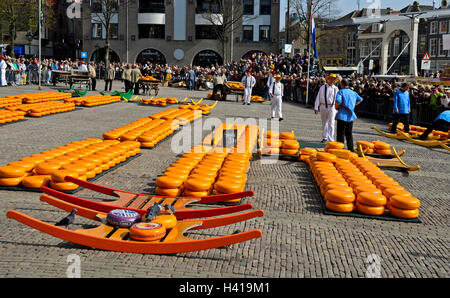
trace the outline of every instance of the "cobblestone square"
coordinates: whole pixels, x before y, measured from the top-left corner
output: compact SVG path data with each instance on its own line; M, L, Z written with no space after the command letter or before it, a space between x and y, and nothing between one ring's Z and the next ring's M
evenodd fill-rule
M406 142L388 139L377 134L370 126L386 127L386 123L360 118L354 124L354 140L383 140L400 150L405 149L404 160L409 164L420 164L421 170L409 173L387 170L385 171L421 201L420 214L421 224L324 215L321 206L321 195L317 191L306 163L281 160L273 164L263 164L257 160L251 162L246 189L255 191L255 196L242 201L252 203L255 209L264 209L264 217L229 226L208 230L194 231L188 234L194 239L229 234L236 230L262 229L262 238L233 245L231 249L216 249L173 255L142 255L98 250L76 245L37 231L6 217L7 210L17 210L33 217L52 223L64 217L66 213L40 201L40 193L19 191L0 191L0 277L49 277L64 278L68 267L67 256L74 254L80 257L82 278L102 277L260 277L283 278L322 277L366 277L371 267L368 256L377 255L380 259L381 277L408 277L425 278L450 276L450 203L450 153L443 150L421 147ZM33 119L0 127L0 165L78 140L89 138L102 138L102 133L168 108L122 102ZM171 151L171 136L151 150L143 150L141 156L97 180L97 184L140 193L154 193L156 179L178 156ZM298 139L305 142L319 142L321 138L321 118L297 103L284 102L283 107L284 121L280 122L280 131L294 131ZM256 118L270 118L270 103L260 103L244 106L231 95L226 102L219 102L209 117L217 117L224 121L227 117ZM182 98L189 96L196 100L206 96L207 92L162 87L158 96ZM13 94L37 92L36 86L0 88L0 97ZM83 189L76 196L93 199L101 199L100 195ZM72 229L81 228L90 222L78 216ZM116 81L113 90L123 87ZM98 82L100 91L104 83ZM203 100L209 104L213 101Z

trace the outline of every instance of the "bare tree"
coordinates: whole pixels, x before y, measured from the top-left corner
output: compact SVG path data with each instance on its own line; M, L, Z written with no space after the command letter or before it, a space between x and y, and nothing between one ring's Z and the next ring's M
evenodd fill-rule
M119 10L119 6L126 6L129 1L123 0L122 1L116 0L92 0L91 8L91 12L95 17L96 21L99 21L105 29L105 55L104 59L105 61L105 65L109 65L110 61L110 48L111 30L111 26L113 18L117 16Z
M38 28L39 16L39 0L0 0L0 19L6 22L8 28L10 49L9 56L13 57L15 56L14 51L15 40L17 36L17 31L34 31ZM44 24L43 24L44 28L50 28L54 23L54 14L53 9L55 2L51 0L43 1Z
M293 36L302 40L306 44L308 44L311 32L310 24L309 20L311 15L311 0L291 0L292 11L295 15L295 19L291 19L289 20L291 24L290 30ZM325 23L332 19L339 14L339 9L336 8L336 0L313 0L312 12L315 20L316 28L321 26ZM325 35L319 34L315 37L318 40Z
M197 13L201 13L202 17L211 28L212 32L220 44L224 61L225 61L227 53L226 46L229 39L233 42L232 35L237 32L241 24L257 17L257 15L246 15L243 6L243 2L240 0L210 0L208 1L197 1ZM231 48L229 58L231 56Z

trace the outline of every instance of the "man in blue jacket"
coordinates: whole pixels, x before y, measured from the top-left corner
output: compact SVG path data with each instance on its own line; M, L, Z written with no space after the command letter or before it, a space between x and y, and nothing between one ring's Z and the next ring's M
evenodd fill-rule
M435 120L431 126L418 138L424 141L432 131L435 130L443 131L448 133L450 126L450 110L445 110L447 111L442 112Z
M394 93L393 102L393 123L390 132L394 134L396 133L398 122L402 122L404 126L404 132L409 134L409 115L411 111L410 106L410 102L409 87L407 83L403 83L400 89Z
M358 95L358 94L349 88L349 82L346 78L341 81L341 90L339 90L336 96L336 101L335 105L337 112L336 116L337 124L337 141L343 143L344 143L344 135L347 142L347 147L350 151L354 152L353 135L352 137L353 122L357 117L354 111L356 106L362 102L363 98Z

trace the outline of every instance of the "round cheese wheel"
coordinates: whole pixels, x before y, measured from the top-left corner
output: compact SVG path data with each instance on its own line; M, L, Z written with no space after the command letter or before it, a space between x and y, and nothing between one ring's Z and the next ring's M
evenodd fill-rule
M316 156L318 160L328 162L335 162L337 159L338 158L334 155L329 153L323 152L318 152Z
M244 190L245 187L246 186L241 183L231 183L227 181L219 181L214 185L214 189L221 193L225 193L225 194L241 192Z
M386 150L390 149L390 144L380 141L375 141L371 142L374 144L374 149L379 150Z
M70 163L72 164L69 164L65 165L60 169L65 170L72 171L78 173L80 176L85 175L86 171L87 173L87 168L84 166L79 165Z
M346 204L353 203L355 200L355 196L353 192L350 192L339 189L329 189L325 194L324 199L327 201L331 201L335 203L342 204Z
M392 153L390 149L383 150L379 149L375 149L375 153L376 153L384 155L392 155Z
M288 149L282 148L280 151L281 154L293 156L298 154L298 149Z
M154 222L143 222L132 225L129 231L131 239L141 241L155 241L160 239L164 237L166 233L166 228L162 224Z
M208 181L199 179L195 179L189 178L184 183L184 187L192 191L198 191L196 192L202 191L206 191L210 189L212 185L212 183Z
M326 147L332 149L344 149L345 145L344 143L340 142L335 142L331 141L327 143Z
M51 177L52 181L57 182L66 182L64 178L67 176L71 176L75 178L79 177L79 174L73 171L63 170L56 170L51 173Z
M300 151L302 155L310 155L316 157L317 151L316 149L310 148L303 148L301 149L300 150Z
M357 146L358 148L360 144L363 148L363 149L368 148L373 149L375 146L376 145L371 142L365 141L357 141Z
M285 149L292 149L298 151L298 150L300 146L298 141L294 140L283 140L282 143L282 148Z
M24 176L26 172L24 167L7 165L5 166L0 167L0 177L5 178L16 178Z
M184 196L187 197L205 197L209 195L209 192L207 191L192 191L186 188L184 190Z
M396 208L409 210L418 209L420 206L420 202L417 198L399 195L395 195L390 197L390 205Z
M29 172L33 170L35 166L35 164L30 162L22 161L12 161L14 162L10 162L8 165L16 167L23 167L25 170L25 172Z
M0 186L18 186L26 176L25 175L21 177L7 178L0 178Z
M391 205L390 203L389 208L389 212L395 217L407 219L411 219L416 218L419 216L419 209L410 209L412 210L404 209L397 208Z
M79 187L78 185L70 182L56 182L52 180L50 183L50 187L56 190L64 191L68 191L75 190Z
M179 196L181 191L180 190L179 188L170 189L168 188L164 188L156 187L155 192L157 195L173 197Z
M27 188L36 189L40 188L40 187L49 185L49 184L51 180L51 176L49 175L32 175L34 176L29 176L24 178L21 183L22 183L23 186Z
M127 228L131 227L135 223L140 221L141 217L137 212L131 210L123 209L115 209L108 212L106 220L108 224L114 226L114 227Z
M151 222L158 223L165 227L168 231L169 230L176 226L177 222L175 215L171 214L160 214L162 215L158 215L157 218L152 220Z
M357 201L365 205L378 207L376 206L385 206L387 201L386 197L384 195L370 192L362 192L357 195Z
M351 213L354 209L355 207L353 203L343 204L335 203L331 201L327 200L325 204L325 207L330 210L335 212L344 213Z
M35 172L39 175L51 175L52 172L57 170L63 166L61 164L50 161L48 161L46 162L38 163L35 167Z
M178 179L174 176L169 176L165 175L157 178L156 181L157 186L161 188L169 188L175 189L173 188L178 188L183 185L184 179Z
M395 188L388 188L383 190L383 195L385 195L389 200L392 196L396 195L399 195L412 197L411 193L410 193L403 188L402 187L399 187Z
M366 205L360 202L357 202L356 204L356 208L359 212L364 214L377 216L382 215L383 215L385 211L385 207L383 206L374 206Z
M366 192L377 194L382 194L382 191L374 186L373 184L369 185L365 184L360 184L362 185L358 185L353 188L355 194L358 195L359 193Z
M294 140L295 138L295 134L292 132L283 132L279 133L279 139L288 140Z

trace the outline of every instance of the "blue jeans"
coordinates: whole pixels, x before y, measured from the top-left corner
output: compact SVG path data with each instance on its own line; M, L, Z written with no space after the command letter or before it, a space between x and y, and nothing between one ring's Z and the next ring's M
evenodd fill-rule
M195 81L193 80L188 80L188 90L195 90Z

